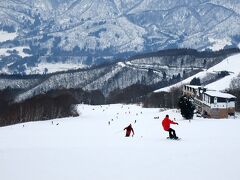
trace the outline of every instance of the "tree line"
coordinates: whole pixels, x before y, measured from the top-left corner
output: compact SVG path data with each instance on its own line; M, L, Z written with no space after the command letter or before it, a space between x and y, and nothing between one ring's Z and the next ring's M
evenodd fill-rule
M16 103L14 102L14 98L20 90L17 90L8 88L4 90L0 91L0 126L5 126L13 124L26 122L31 121L47 120L52 119L73 116L79 116L74 106L81 103L90 104L103 104L105 100L104 97L100 91L93 91L87 92L80 89L63 89L50 91L46 93L35 96L22 102Z

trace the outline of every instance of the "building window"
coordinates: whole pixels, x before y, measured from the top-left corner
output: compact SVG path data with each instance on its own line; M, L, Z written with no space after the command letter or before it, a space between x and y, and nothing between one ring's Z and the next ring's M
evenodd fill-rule
M217 104L217 97L214 97L214 104Z

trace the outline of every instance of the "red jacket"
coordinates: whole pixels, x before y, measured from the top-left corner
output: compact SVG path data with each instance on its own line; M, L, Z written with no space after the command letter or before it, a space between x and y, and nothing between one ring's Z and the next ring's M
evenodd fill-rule
M129 137L131 133L132 132L134 136L134 131L131 125L130 125L127 127L123 129L126 130L126 137Z
M174 122L167 117L166 116L162 122L162 125L165 131L168 131L170 127L170 124L176 124L178 123Z

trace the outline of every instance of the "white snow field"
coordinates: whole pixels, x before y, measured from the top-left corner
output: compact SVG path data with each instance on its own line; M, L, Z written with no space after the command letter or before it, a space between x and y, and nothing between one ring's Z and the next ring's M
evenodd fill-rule
M177 110L149 109L145 109L135 105L125 105L117 104L113 105L96 106L80 105L77 107L82 114L78 117L73 117L40 122L33 122L4 127L0 128L0 180L124 180L228 180L240 180L240 119L220 119L222 120L195 118L190 122L183 119ZM171 119L175 118L179 125L172 125L178 136L183 139L179 141L170 140L166 139L169 133L163 131L161 122L167 113ZM135 136L126 138L122 129L131 123L135 131Z
M11 40L15 39L18 35L16 32L12 33L11 33L4 31L0 30L0 42L4 42L8 40Z
M8 48L0 48L0 57L3 56L10 56L11 54L10 55L9 51L13 51L15 50L19 56L23 57L21 58L28 57L31 55L24 53L23 49L24 50L25 49L29 49L29 47L25 46L18 46L20 47Z
M52 73L60 71L65 71L70 70L83 68L88 67L84 65L79 63L78 64L76 63L49 63L43 62L45 63L40 63L36 66L35 67L31 67L28 69L26 71L27 74L41 74L46 73L45 71L47 68L47 73Z

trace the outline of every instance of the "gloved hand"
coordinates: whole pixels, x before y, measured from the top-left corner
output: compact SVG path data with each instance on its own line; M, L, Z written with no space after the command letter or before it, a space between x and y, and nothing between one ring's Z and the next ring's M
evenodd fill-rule
M175 124L180 125L178 123Z

